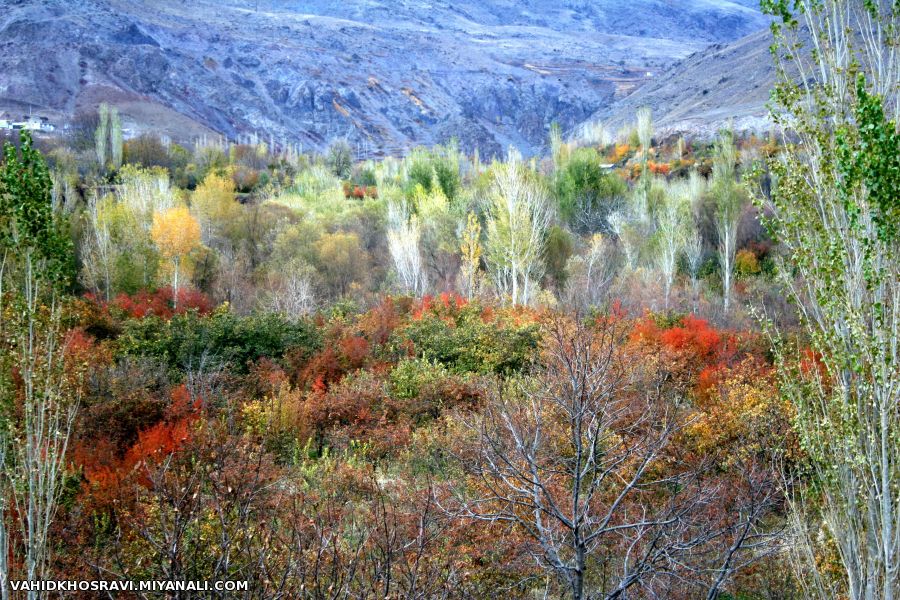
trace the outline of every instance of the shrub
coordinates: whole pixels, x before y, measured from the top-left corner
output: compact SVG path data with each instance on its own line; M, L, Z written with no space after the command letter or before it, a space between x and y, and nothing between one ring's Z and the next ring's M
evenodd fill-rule
M539 336L538 326L533 321L520 324L505 316L496 316L474 304L463 304L452 299L434 303L424 298L423 306L417 313L417 317L401 330L395 345L401 348L407 340L409 351L422 358L440 363L454 373L505 374L520 372L528 366L536 355Z
M738 277L747 277L759 274L761 271L761 266L756 254L751 250L744 248L737 252L735 259L735 271Z
M127 321L117 344L118 356L145 356L157 358L176 372L190 368L224 366L240 373L246 373L251 363L263 358L281 360L288 351L308 356L319 347L320 340L314 324L306 320L289 320L279 315L271 313L239 317L226 309L219 309L206 317L193 312L175 315L168 321L155 316Z

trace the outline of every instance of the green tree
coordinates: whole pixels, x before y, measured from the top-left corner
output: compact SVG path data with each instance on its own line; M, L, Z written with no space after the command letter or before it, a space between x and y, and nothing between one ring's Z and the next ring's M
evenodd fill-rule
M61 496L67 448L77 407L77 390L71 385L73 377L63 370L64 348L60 343L62 338L58 295L70 279L72 254L62 218L53 209L50 178L43 156L34 148L28 132L22 132L19 151L8 142L4 147L0 175L0 253L0 337L3 341L3 350L0 354L0 595L8 598L10 577L31 582L47 578L54 543L50 538L50 529ZM37 592L28 592L28 598L38 598Z
M72 273L73 261L72 245L64 218L53 210L51 191L52 184L49 172L43 157L34 147L29 133L21 132L20 149L9 143L5 144L3 150L3 162L0 166L0 275L0 282L6 275L23 276L25 271L55 285L66 285Z
M585 233L592 233L608 227L605 221L617 200L625 196L626 188L624 181L615 175L603 171L598 153L592 148L582 148L573 152L556 175L554 181L554 190L558 203L561 217L577 231Z
M789 268L782 270L782 278L800 311L816 360L801 368L786 347L779 348L782 389L796 403L798 431L815 479L794 519L808 544L796 553L804 570L801 578L808 596L860 599L894 599L900 589L900 429L900 346L900 242L900 212L897 193L900 188L900 137L897 132L900 68L894 56L900 39L896 4L858 0L801 0L795 3L768 1L765 8L782 18L775 26L779 75L775 96L779 110L772 115L787 134L783 152L769 162L774 182L770 201L759 200L771 214L770 229L789 254ZM833 572L817 559L833 543L843 572L836 590Z
M326 162L329 168L334 174L342 179L349 179L353 165L352 152L350 146L346 140L337 140L331 144L327 155Z

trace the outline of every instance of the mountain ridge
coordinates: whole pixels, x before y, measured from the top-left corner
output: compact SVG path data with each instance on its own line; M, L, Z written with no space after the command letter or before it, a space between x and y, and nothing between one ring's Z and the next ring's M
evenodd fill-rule
M353 2L238 1L116 0L13 0L0 24L0 70L8 75L0 85L0 112L37 108L65 120L92 110L105 99L120 107L131 133L157 129L175 139L221 134L233 140L250 134L318 150L340 136L375 156L400 153L414 145L439 143L457 136L465 149L479 148L485 155L501 154L509 143L530 154L543 145L551 121L569 128L589 118L673 63L713 42L730 40L764 25L765 19L759 12L730 0L608 0L602 7L587 1L495 0L480 3L361 0ZM649 11L655 19L640 18Z

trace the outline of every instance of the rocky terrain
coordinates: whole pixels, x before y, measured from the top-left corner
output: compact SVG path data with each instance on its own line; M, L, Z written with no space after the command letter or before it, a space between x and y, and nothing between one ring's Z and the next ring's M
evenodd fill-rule
M64 122L104 101L118 105L130 134L153 129L183 142L202 135L220 134L232 139L255 133L268 140L321 149L336 137L345 137L364 155L397 154L414 145L438 143L457 136L463 147L495 155L511 144L528 153L539 151L554 120L567 129L607 110L615 101L638 89L643 93L668 66L714 44L723 44L764 28L766 21L749 0L525 0L445 1L397 0L68 0L4 0L0 26L0 112L34 111Z
M590 121L599 121L613 129L631 122L638 107L647 106L652 109L656 128L662 133L688 133L696 135L708 135L730 123L736 130L760 132L770 129L767 104L777 74L769 51L772 36L768 30L761 30L728 44L718 43L683 59L627 96L599 110Z

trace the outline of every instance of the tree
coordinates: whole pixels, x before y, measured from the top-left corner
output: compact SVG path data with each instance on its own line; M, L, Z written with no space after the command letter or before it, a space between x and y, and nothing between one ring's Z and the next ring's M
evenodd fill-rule
M671 387L662 383L666 375L629 358L622 352L626 330L620 321L602 317L589 326L579 320L559 317L545 324L543 367L534 379L512 380L500 386L489 400L482 419L473 424L479 440L471 453L459 455L465 470L473 478L456 492L456 504L443 507L452 513L475 521L506 525L529 541L530 551L544 569L557 578L571 598L624 598L642 586L651 598L654 583L666 578L684 576L691 555L722 533L704 520L703 508L716 492L715 486L702 486L697 469L679 465L672 469L663 468L667 451L681 428Z
M94 146L100 168L104 171L109 164L115 169L121 167L123 159L123 141L121 120L117 108L111 107L105 103L101 103L98 109L99 118L97 127L94 132Z
M171 261L173 268L172 280L173 294L173 302L177 306L179 283L179 275L182 269L182 263L187 256L201 244L201 238L200 225L186 207L174 207L163 212L154 214L151 230L151 237L159 250L162 257Z
M96 294L109 300L118 292L132 293L155 284L159 264L159 257L150 234L153 212L167 210L175 201L168 189L167 182L161 191L152 177L126 166L120 173L122 177L115 193L99 198L94 195L89 198L84 215L85 225L80 247L82 265L81 282Z
M564 141L561 127L558 122L553 122L550 127L549 140L551 155L555 166L557 170L561 170L569 158L570 146Z
M688 182L679 182L670 186L657 216L657 223L656 240L658 245L657 258L657 265L663 277L664 286L665 310L669 309L670 292L676 271L678 259L685 245L689 220L689 208L691 204L690 188Z
M825 534L806 536L808 546L802 579L810 596L894 599L900 589L900 461L900 406L896 390L900 389L900 262L900 211L896 200L900 182L900 137L896 131L900 105L900 63L895 59L900 33L896 3L856 0L800 0L795 3L771 0L764 5L781 19L775 26L778 78L774 96L778 109L772 114L785 133L783 151L769 161L773 182L771 198L757 198L771 213L770 230L788 252L789 264L780 274L796 304L810 338L809 360L798 360L786 344L778 347L782 389L796 405L798 433L807 452L817 494L807 494L794 521L801 523L820 514ZM837 590L816 559L828 543L836 546L843 577Z
M705 191L705 181L696 171L692 171L688 183L688 188L690 196L690 202L689 206L690 214L684 249L687 262L688 272L691 282L693 309L694 313L698 310L699 292L699 273L704 254L703 238L699 227L697 213Z
M543 272L543 257L545 241L552 216L546 193L541 184L535 180L535 174L525 169L518 158L512 157L509 161L496 167L487 213L487 235L485 255L498 295L516 305L529 303L533 287L537 285Z
M104 217L100 208L100 200L94 194L88 201L85 215L88 221L81 242L82 282L96 294L101 295L108 301L112 299L112 290L114 270L114 257L115 249L108 221Z
M651 183L649 164L650 153L652 146L653 127L652 112L649 107L641 107L636 114L636 130L641 149L641 172L636 191L636 211L638 215L646 215L649 209L649 198Z
M7 561L10 541L17 540L11 550L15 566L24 570L15 578L31 582L47 579L53 546L49 533L60 500L68 444L77 407L77 386L71 385L75 375L64 372L59 293L68 285L71 247L61 216L54 212L50 190L51 182L43 157L33 148L30 136L22 132L20 153L10 143L5 145L0 173L0 331L6 351L0 354L0 396L3 413L0 429L0 550L3 554L0 571L0 597L8 598L11 565ZM39 593L29 591L28 598L37 598ZM15 539L10 533L19 530Z
M733 139L733 133L729 130L721 132L716 142L713 162L712 191L715 201L715 220L718 237L718 247L723 289L723 307L726 315L730 308L738 228L741 216L742 196L736 178L737 152Z
M699 280L698 278L702 260L704 255L703 241L700 232L696 226L691 226L688 231L684 249L687 262L688 271L691 281L692 301L693 311L696 312L698 308L698 296Z
M574 256L569 259L566 269L569 274L569 278L567 287L568 305L580 309L601 305L615 276L617 264L614 245L602 234L596 233L590 237L588 246L583 254Z
M481 256L482 256L481 235L481 226L477 217L474 212L468 212L466 224L460 235L460 252L462 263L460 274L460 287L466 298L470 300L478 293Z
M240 212L240 206L234 196L234 184L231 177L225 176L210 172L196 189L191 197L191 207L201 225L203 242L208 245L222 237L228 227L233 227L237 220Z
M342 179L349 179L353 164L352 153L350 146L346 140L341 139L333 142L329 148L326 163L333 174Z
M626 185L620 178L603 170L600 165L601 161L597 151L592 148L582 148L573 152L557 172L554 179L554 190L559 206L560 215L578 232L591 233L608 230L606 219L614 206L626 194Z
M421 228L419 222L418 216L410 213L406 202L390 202L388 209L388 221L387 238L389 248L400 283L407 294L418 295L424 293L427 283L425 275L420 247Z
M109 106L105 103L101 103L98 110L99 116L99 122L94 134L95 150L101 171L105 169L109 155Z
M294 318L298 318L313 311L316 306L314 288L312 283L314 274L309 266L298 260L290 261L279 273L270 274L270 287L266 305L269 310Z
M113 166L116 170L121 167L123 160L123 136L121 119L117 108L111 107L109 115L110 159Z
M333 295L338 297L346 295L350 290L352 284L365 281L368 256L361 244L359 236L354 233L337 232L322 235L315 245L317 266L326 284Z

